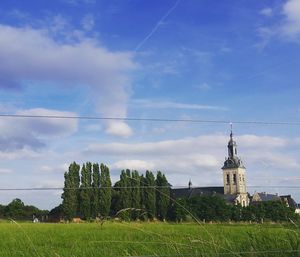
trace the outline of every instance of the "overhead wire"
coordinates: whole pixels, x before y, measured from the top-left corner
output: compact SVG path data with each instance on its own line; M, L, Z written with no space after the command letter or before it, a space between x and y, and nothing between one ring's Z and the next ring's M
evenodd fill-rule
M106 120L129 121L135 121L158 122L172 122L203 123L226 124L234 123L235 124L241 124L250 125L248 124L257 125L287 125L300 126L300 121L271 121L243 120L217 120L195 119L182 119L160 118L149 118L127 117L112 117L90 116L79 116L57 115L38 115L16 114L4 114L0 114L0 118L22 118L45 119L68 119L91 120Z
M24 188L0 188L0 191L40 191L59 190L83 190L94 189L94 187L28 187ZM198 186L194 186L189 188L188 186L172 186L174 187L166 186L112 186L110 187L99 187L99 189L121 189L148 188L156 188L162 189L160 188L181 189L186 189L188 188L192 190L193 189L210 188L214 188L214 186L204 186L202 187ZM258 185L254 186L246 186L249 188L261 188L290 189L300 189L300 186L285 186L275 185L269 186Z

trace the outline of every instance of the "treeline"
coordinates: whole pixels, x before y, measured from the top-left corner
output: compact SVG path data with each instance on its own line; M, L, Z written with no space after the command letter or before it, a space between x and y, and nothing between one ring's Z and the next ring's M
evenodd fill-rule
M13 200L7 205L0 205L0 219L4 219L25 220L34 220L32 219L37 218L41 221L47 220L49 211L45 210L41 210L34 206L30 205L26 205L19 199L17 198Z
M114 217L119 217L126 220L147 219L152 219L156 218L162 220L166 220L170 204L170 189L169 184L165 176L162 172L158 171L156 176L150 171L146 171L145 175L141 174L137 171L123 170L120 175L120 179L112 186L109 169L107 165L87 162L81 166L74 162L69 166L69 170L64 175L65 180L62 198L63 200L62 207L65 219L70 220L75 217L79 217L86 220L94 219L98 217L104 218L109 216Z
M220 196L216 195L210 196L198 196L187 199L185 198L173 199L171 187L165 175L159 171L154 175L151 171L141 174L137 171L125 170L121 171L120 178L112 187L109 168L103 164L92 163L88 162L82 165L82 167L74 162L69 166L69 170L64 175L65 179L64 188L62 196L63 200L62 205L56 210L51 211L50 214L62 210L64 219L69 220L76 217L86 220L111 217L127 220L151 220L156 219L174 221L184 221L190 219L204 221L246 221L261 222L265 220L274 221L280 221L299 220L299 215L295 214L295 210L286 206L286 204L280 201L259 202L246 207L229 204Z
M197 196L189 199L178 199L176 205L174 202L171 213L171 220L180 221L185 221L191 219L196 219L200 221L217 221L224 222L233 221L238 222L242 221L249 222L249 221L256 222L272 221L276 222L285 221L300 221L300 216L296 214L294 209L287 207L285 203L278 201L258 202L243 208L241 205L228 205L225 200L219 196Z

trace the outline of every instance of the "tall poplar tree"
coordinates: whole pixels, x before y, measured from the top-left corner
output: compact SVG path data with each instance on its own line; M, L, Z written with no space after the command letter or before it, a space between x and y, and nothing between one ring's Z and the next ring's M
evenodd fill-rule
M125 172L123 169L120 175L119 188L120 202L120 206L121 210L124 210L128 208L131 208L131 183L130 170L126 170ZM122 212L122 213L121 217L124 219L129 219L130 217L129 213L127 212Z
M134 220L138 218L138 209L142 208L141 207L141 190L140 186L141 186L140 182L141 178L137 170L131 172L131 207L135 209L134 213L133 211L132 219L134 219Z
M91 217L91 163L87 163L86 166L84 163L81 170L81 177L80 196L80 212L83 218L87 220L89 220Z
M144 201L145 206L148 216L148 218L152 219L155 218L156 212L156 198L155 181L155 177L151 171L146 171L145 179L144 192Z
M69 166L68 172L67 170L64 175L64 187L62 196L63 202L63 211L66 219L70 220L78 214L79 206L79 192L80 178L79 174L80 166L74 162Z
M100 174L99 165L98 163L94 163L92 167L92 190L91 201L92 217L95 218L100 214Z
M112 194L112 186L109 169L106 165L102 164L101 163L100 170L101 168L100 181L100 196L99 200L100 208L100 212L103 217L107 217L109 215L111 206Z
M166 219L169 205L170 203L170 191L169 184L164 174L163 174L159 171L157 172L156 181L156 206L157 218L163 221Z

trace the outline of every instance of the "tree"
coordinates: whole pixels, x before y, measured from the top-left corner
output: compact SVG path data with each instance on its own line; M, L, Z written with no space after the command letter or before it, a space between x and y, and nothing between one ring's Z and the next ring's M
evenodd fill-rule
M231 206L227 205L224 199L218 196L196 196L189 199L188 198L188 202L189 208L194 215L195 216L200 220L213 221L228 221L231 217Z
M80 166L74 162L70 164L68 172L65 172L64 177L64 187L62 196L63 202L62 204L65 217L68 220L70 220L78 214L79 208L79 189L80 179L79 174Z
M157 172L156 183L156 206L157 216L160 220L164 221L166 219L169 205L170 203L170 189L169 184L164 174L163 174L159 171Z
M178 222L185 221L188 214L186 211L186 209L190 208L188 206L187 199L183 198L178 198L180 199L171 199L168 211L168 219L172 221Z
M128 211L132 206L131 205L131 183L130 170L122 170L121 174L120 175L119 188L118 188L120 199L119 205L121 213L120 217L126 220L130 219L130 215Z
M132 219L134 220L138 218L138 214L141 207L141 187L140 189L141 183L140 185L141 178L138 172L138 171L134 170L136 171L132 171L131 176L131 206L134 210L132 215Z
M101 163L100 169L101 167L100 184L100 212L102 216L106 217L109 215L111 206L112 194L112 188L111 190L112 185L110 175L109 169L106 165L102 164Z
M24 219L25 215L24 207L26 206L24 204L20 199L16 198L6 206L5 211L5 216L9 218L18 219Z
M60 221L60 220L63 216L63 208L62 204L59 205L50 210L49 215L49 221L52 222L56 222Z
M83 218L87 220L89 220L91 217L91 163L87 162L89 163L83 164L81 171L81 177L80 196L80 212Z
M155 182L155 178L152 172L150 171L146 171L145 179L144 182L143 186L144 188L143 197L145 209L146 209L148 218L151 219L155 218L156 212L156 199Z
M93 179L92 186L92 193L91 199L92 217L97 217L100 213L100 175L99 164L95 163L92 167L93 167L92 174Z

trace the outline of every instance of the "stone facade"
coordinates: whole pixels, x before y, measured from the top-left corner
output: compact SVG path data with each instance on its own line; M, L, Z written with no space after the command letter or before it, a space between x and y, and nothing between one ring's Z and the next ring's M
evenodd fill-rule
M227 148L228 148L228 156L225 160L224 165L222 168L223 172L224 195L236 195L235 202L236 204L240 204L243 206L248 206L250 201L246 185L246 169L241 160L237 154L237 145L233 138L233 134L231 131L230 138Z

